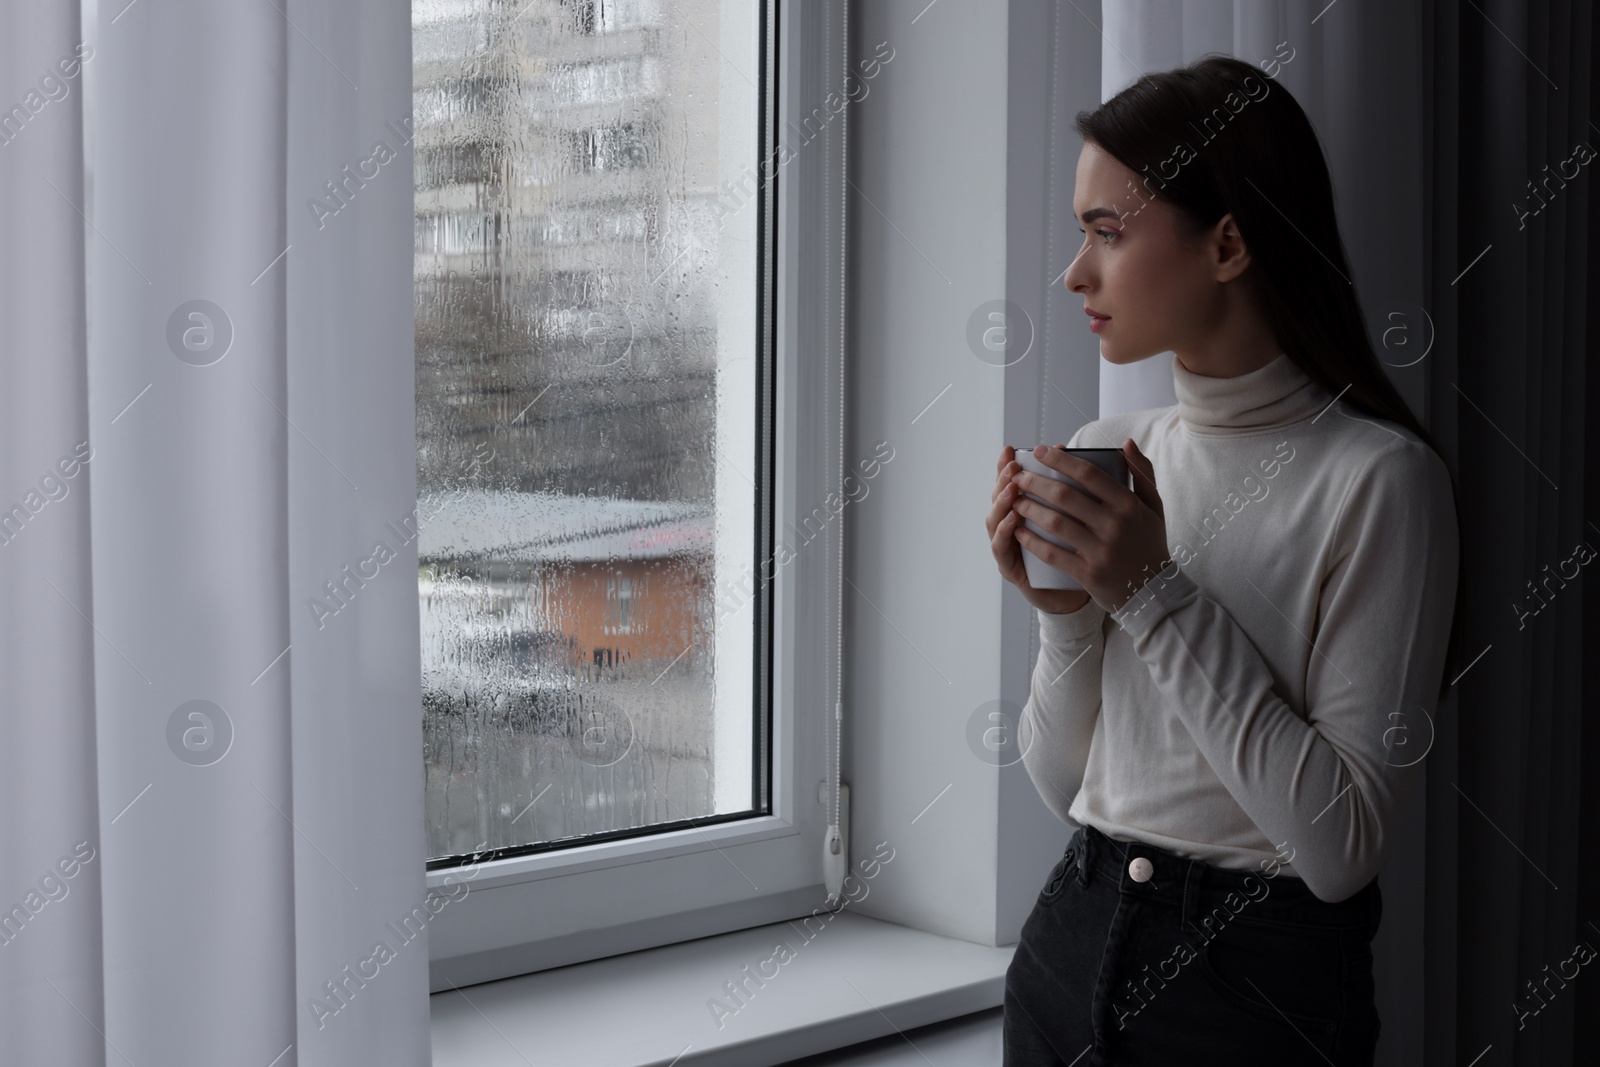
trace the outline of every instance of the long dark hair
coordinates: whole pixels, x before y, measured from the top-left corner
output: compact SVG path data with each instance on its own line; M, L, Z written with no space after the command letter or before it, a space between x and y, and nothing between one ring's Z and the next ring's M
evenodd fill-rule
M1197 236L1231 212L1250 254L1252 263L1241 278L1253 293L1279 346L1301 370L1332 394L1381 419L1403 426L1444 458L1436 441L1415 417L1382 368L1370 341L1338 227L1330 177L1315 130L1294 96L1259 70L1238 58L1212 53L1182 68L1145 75L1097 107L1075 115L1076 132L1134 171L1146 191L1171 203L1186 236ZM1458 552L1457 592L1446 654L1446 679L1457 664L1462 568ZM1459 500L1453 475L1450 486L1459 518ZM1441 679L1440 701L1449 685Z

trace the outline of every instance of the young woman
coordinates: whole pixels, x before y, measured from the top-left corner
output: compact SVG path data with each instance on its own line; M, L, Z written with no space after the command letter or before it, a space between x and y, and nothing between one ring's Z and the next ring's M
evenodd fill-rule
M1026 769L1050 808L1078 828L1027 919L1006 980L1004 1022L1006 1067L1172 1064L1371 1064L1378 1031L1370 944L1382 911L1376 877L1432 739L1433 713L1456 655L1454 617L1459 564L1454 487L1446 465L1374 356L1339 236L1329 175L1313 129L1290 93L1247 63L1215 55L1178 70L1145 76L1076 122L1083 140L1073 208L1086 234L1063 285L1082 299L1106 361L1125 365L1171 350L1177 405L1105 417L1083 426L1066 447L1121 447L1135 478L1133 491L1059 447L1034 450L1041 463L1080 482L1084 492L1022 469L1004 447L986 524L1000 572L1039 610L1041 647L1020 729ZM1083 591L1033 589L1025 576L1022 548L1078 580ZM1025 518L1076 551L1067 551L1024 528Z

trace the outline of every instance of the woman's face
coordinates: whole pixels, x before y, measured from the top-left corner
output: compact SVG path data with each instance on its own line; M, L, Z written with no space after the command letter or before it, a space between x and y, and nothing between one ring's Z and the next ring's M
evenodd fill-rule
M1093 143L1085 143L1078 161L1073 209L1085 235L1083 245L1065 273L1063 284L1068 292L1081 295L1084 306L1108 318L1101 322L1085 317L1085 329L1094 321L1103 359L1115 364L1130 364L1163 352L1204 348L1203 340L1215 331L1223 315L1222 280L1238 275L1244 264L1225 269L1211 235L1185 240L1179 235L1177 211L1165 200L1153 196L1134 172ZM1218 222L1218 232L1233 225L1230 217Z

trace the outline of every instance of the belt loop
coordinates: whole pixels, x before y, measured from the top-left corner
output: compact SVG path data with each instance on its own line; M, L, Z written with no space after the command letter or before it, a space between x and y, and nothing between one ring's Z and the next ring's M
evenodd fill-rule
M1183 896L1180 923L1182 928L1191 932L1198 933L1198 929L1192 922L1198 902L1198 885L1202 872L1201 862L1190 858L1185 865Z
M1093 837L1095 830L1086 824L1080 831L1080 845L1076 859L1077 863L1077 877L1080 888L1087 885L1089 872L1092 864L1090 853L1094 843Z

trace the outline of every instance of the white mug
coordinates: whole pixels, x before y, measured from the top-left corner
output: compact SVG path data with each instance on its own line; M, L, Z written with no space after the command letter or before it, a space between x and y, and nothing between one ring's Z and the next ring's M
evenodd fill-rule
M1036 589L1083 589L1082 585L1068 574L1046 563L1026 547L1021 545L1026 574L1030 585ZM1069 448L1063 450L1094 464L1129 489L1133 489L1131 474L1122 450L1114 448ZM1075 480L1045 465L1034 457L1032 447L1015 449L1015 459L1024 470L1063 482L1099 501L1096 497ZM1037 536L1068 551L1077 551L1074 547L1047 533L1030 519L1024 519L1024 526ZM1059 511L1033 493L1023 492L1025 497L1053 510Z

